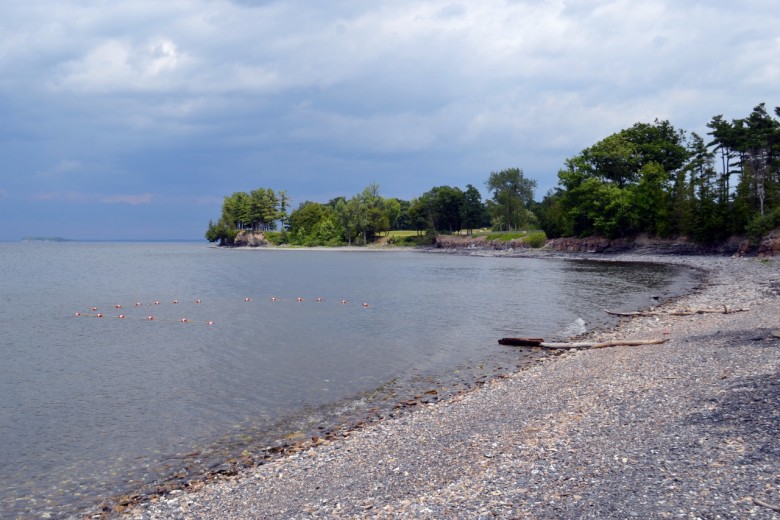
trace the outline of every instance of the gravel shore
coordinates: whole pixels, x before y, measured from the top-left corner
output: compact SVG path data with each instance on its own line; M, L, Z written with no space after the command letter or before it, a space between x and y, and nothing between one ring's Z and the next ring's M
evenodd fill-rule
M592 340L669 338L666 344L569 351L521 372L489 382L481 388L351 432L342 440L310 442L303 450L223 480L210 482L197 492L175 491L125 511L121 518L148 519L355 518L780 518L780 264L780 260L620 255L609 260L654 261L683 264L709 271L702 290L657 308L662 311L686 308L749 308L748 312L626 318L615 328L590 334Z

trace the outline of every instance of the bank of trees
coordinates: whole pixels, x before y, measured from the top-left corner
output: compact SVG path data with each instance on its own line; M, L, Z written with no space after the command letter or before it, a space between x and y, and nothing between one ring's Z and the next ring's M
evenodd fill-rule
M351 198L337 197L325 203L304 201L288 214L290 200L285 192L262 188L249 192L238 192L224 198L220 219L210 222L206 234L207 240L230 246L242 230L263 231L276 242L308 246L365 245L392 230L416 230L415 244L431 241L436 233L450 233L492 226L491 222L502 229L516 229L531 222L533 218L528 209L532 203L534 182L525 180L520 169L492 173L487 184L494 198L484 203L480 191L470 183L465 189L449 186L437 186L410 201L383 197L377 184L373 183Z
M656 121L652 124L640 123L609 136L567 160L558 175L560 185L548 193L535 208L541 226L548 236L582 236L597 235L613 238L644 232L659 237L687 236L701 242L718 242L732 235L757 235L780 223L780 123L768 113L764 104L759 104L747 117L728 121L719 114L708 123L708 140L699 135L674 128L668 121ZM775 108L774 114L780 117L780 108Z
M598 235L613 238L645 233L661 237L687 236L699 242L718 242L732 235L760 236L780 223L780 106L770 114L762 102L747 117L728 120L719 114L710 120L706 137L675 128L669 121L657 120L652 123L639 123L604 138L566 161L558 173L559 185L547 193L540 202L534 202L535 180L527 179L519 168L491 172L485 184L490 199L483 201L480 191L470 183L464 189L446 185L436 186L411 201L383 197L375 183L349 198L338 197L326 203L304 202L288 214L290 201L285 192L262 188L246 193L241 191L225 198L219 220L209 223L206 239L230 245L241 230L273 232L278 229L276 241L302 245L367 244L391 230L415 230L419 244L439 233L450 233L487 227L500 232L540 227L549 237Z
M288 198L286 192L282 191L276 193L271 189L259 188L250 192L237 192L225 198L222 206L221 215L217 222L210 221L205 236L211 242L219 241L224 244L232 244L238 233L243 230L260 231L274 231L279 223L284 224L287 218Z
M290 215L286 241L295 245L315 246L322 245L333 246L345 244L367 244L383 233L388 231L396 226L401 215L401 202L394 198L385 198L380 195L378 185L373 183L351 198L338 197L325 204L307 201L302 203Z

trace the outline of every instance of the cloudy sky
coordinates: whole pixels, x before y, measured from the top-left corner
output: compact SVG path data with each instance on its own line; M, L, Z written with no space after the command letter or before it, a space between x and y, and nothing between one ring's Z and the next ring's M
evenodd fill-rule
M761 101L771 108L780 105L780 4L775 0L482 0L478 1L318 0L30 0L0 2L0 241L40 235L85 239L201 239L209 219L218 217L223 195L263 187L287 191L295 205L305 200L324 202L338 195L350 196L376 181L383 196L410 199L438 185L483 187L490 172L517 166L538 182L537 199L557 183L557 172L565 159L612 133L640 121L668 118L675 127L704 133L711 116L744 117Z

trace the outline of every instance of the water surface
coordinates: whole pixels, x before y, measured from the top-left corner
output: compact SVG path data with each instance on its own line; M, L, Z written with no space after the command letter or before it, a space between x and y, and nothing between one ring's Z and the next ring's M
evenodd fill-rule
M546 259L481 258L396 251L223 250L196 244L1 243L0 352L0 516L4 518L65 515L91 508L106 496L128 493L182 471L217 464L238 452L271 444L282 434L316 427L348 412L358 416L377 399L400 399L431 388L442 390L502 370L513 370L527 361L520 350L497 346L496 339L506 336L558 337L606 322L602 309L634 310L651 304L650 296L667 296L694 284L691 274L669 266L580 262Z

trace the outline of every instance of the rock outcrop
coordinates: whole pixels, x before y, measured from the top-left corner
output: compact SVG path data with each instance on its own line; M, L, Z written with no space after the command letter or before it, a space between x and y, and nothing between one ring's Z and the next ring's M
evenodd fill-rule
M780 255L780 230L776 230L763 241L758 249L747 240L740 237L734 237L722 243L711 245L699 244L683 238L673 239L663 239L640 235L636 237L611 239L600 237L587 237L583 238L571 237L548 240L542 249L570 253L589 253L608 254L630 252L641 254L708 255L724 255L749 256L757 253L761 256ZM521 239L506 241L497 240L489 241L485 236L437 235L435 247L445 249L467 249L504 250L529 248L530 246Z
M516 239L507 241L495 240L489 241L485 236L455 235L437 235L435 245L435 247L445 249L486 249L501 250L525 248L531 247L521 239Z
M780 227L770 232L761 242L758 248L758 257L776 256L780 256Z
M246 230L242 230L235 238L234 243L235 247L260 247L269 245L263 232L255 232Z

